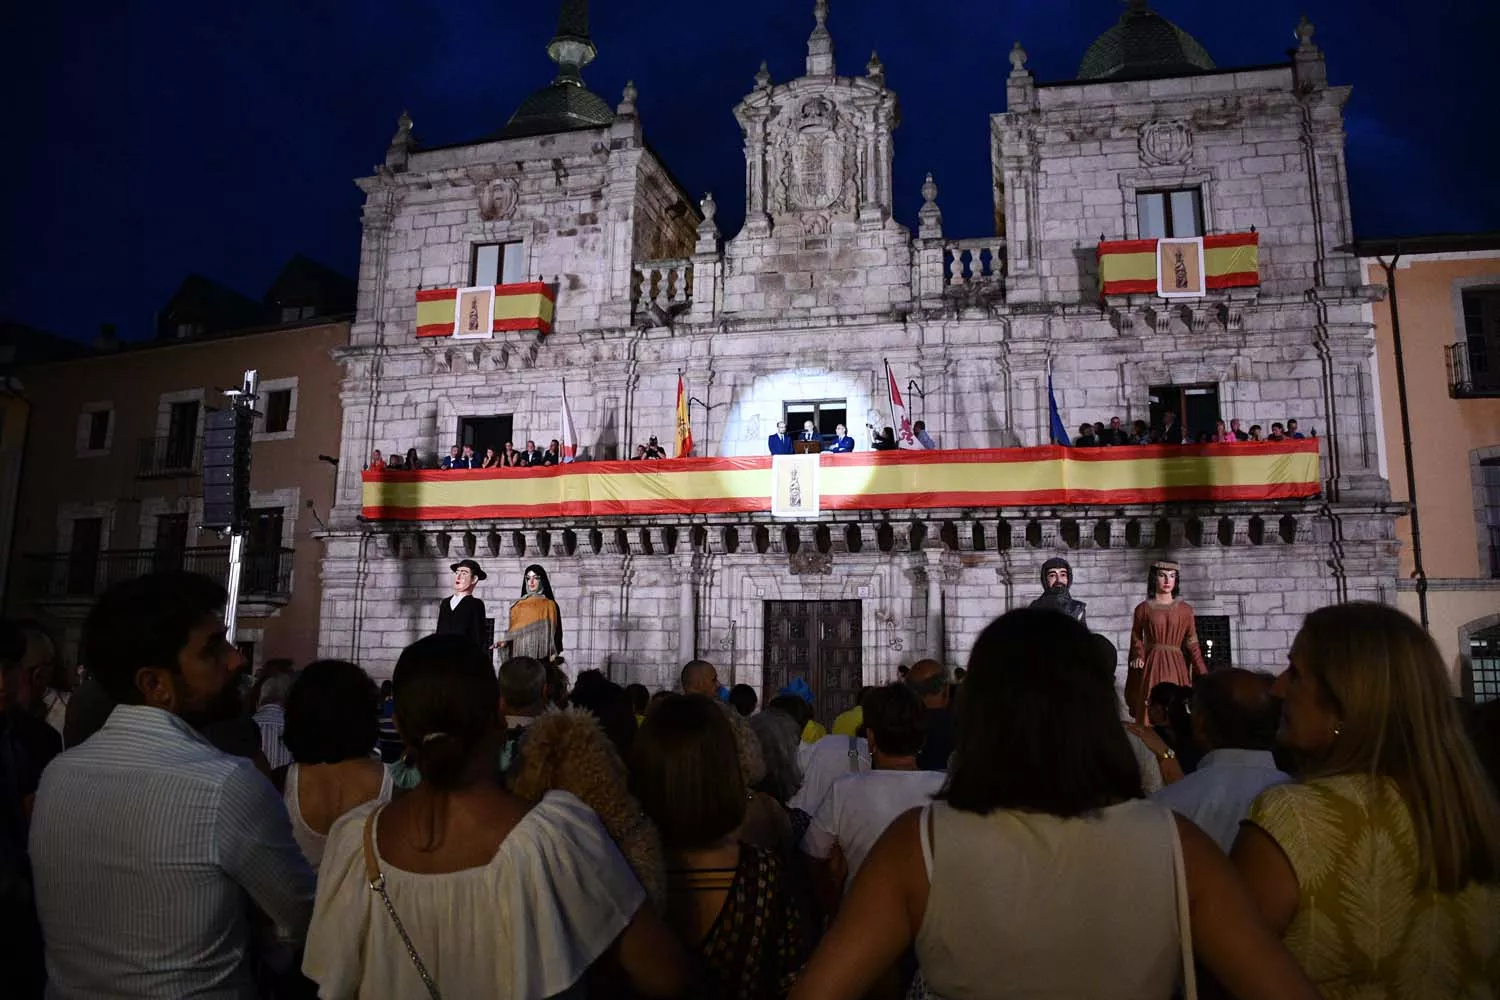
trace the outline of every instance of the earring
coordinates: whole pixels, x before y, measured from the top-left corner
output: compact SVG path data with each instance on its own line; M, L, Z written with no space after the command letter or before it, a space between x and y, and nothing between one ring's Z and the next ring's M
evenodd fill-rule
M1342 729L1342 721L1336 723L1333 729L1333 736L1336 738L1341 735Z

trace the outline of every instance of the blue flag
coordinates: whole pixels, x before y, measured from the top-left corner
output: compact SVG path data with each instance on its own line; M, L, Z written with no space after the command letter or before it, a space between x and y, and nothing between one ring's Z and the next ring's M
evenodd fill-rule
M1048 381L1048 397L1050 420L1050 431L1053 444L1067 447L1071 447L1071 440L1060 414L1053 387L1051 374L1049 372Z

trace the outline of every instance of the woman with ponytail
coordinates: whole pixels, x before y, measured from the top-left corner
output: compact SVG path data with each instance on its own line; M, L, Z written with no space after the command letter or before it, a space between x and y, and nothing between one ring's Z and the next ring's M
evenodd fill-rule
M670 996L683 986L683 955L595 813L569 792L552 791L533 805L507 792L493 778L501 737L497 681L487 655L461 636L433 635L403 650L393 677L396 726L423 781L391 804L368 803L345 815L329 832L303 971L319 985L321 998L390 998L484 996L532 1000L566 993L579 984L591 964L610 953L639 993Z

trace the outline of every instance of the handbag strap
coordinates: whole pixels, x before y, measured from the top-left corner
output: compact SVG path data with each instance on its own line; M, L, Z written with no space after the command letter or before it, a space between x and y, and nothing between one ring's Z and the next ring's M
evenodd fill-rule
M431 1000L441 1000L441 996L434 981L427 970L394 908L386 889L384 876L377 863L373 842L375 820L382 807L371 810L364 825L363 836L363 855L366 874L370 889L380 897L428 993Z
M1167 812L1167 821L1170 826L1170 837L1173 855L1173 871L1182 965L1182 1000L1197 1000L1196 973L1191 926L1191 917L1185 865L1175 813Z

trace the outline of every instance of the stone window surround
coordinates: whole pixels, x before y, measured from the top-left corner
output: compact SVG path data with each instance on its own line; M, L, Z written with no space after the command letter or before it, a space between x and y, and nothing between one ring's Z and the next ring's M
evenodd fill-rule
M1138 191L1179 189L1195 187L1199 189L1204 234L1216 234L1213 193L1217 179L1215 171L1209 168L1194 168L1181 166L1168 166L1125 171L1119 175L1119 183L1122 194L1125 239L1139 239L1139 224L1137 197Z
M159 516L174 513L185 513L189 515L188 541L189 548L194 546L197 535L197 527L194 518L195 512L201 520L201 500L195 501L188 497L182 497L171 500L161 497L151 497L140 500L138 546L143 549L151 549L155 547Z
M1461 667L1460 671L1461 697L1473 704L1474 696L1472 672L1473 668L1470 655L1470 641L1475 634L1500 624L1500 613L1476 619L1466 623L1458 628L1458 644Z
M113 501L99 503L70 503L61 505L58 509L56 519L57 551L63 553L71 552L74 522L79 519L96 518L101 519L100 544L100 552L109 550L117 505Z
M295 436L299 398L298 376L262 380L259 384L257 391L255 427L252 437L253 442L293 440ZM290 390L291 394L287 426L283 432L267 432L263 430L268 403L267 398L270 392Z
M75 453L78 458L90 458L106 456L111 450L117 423L114 407L112 401L89 401L81 405L75 441ZM103 448L92 449L88 446L91 419L92 415L103 411L109 415Z
M1500 444L1471 450L1470 455L1472 497L1475 521L1475 540L1479 574L1479 579L1490 579L1488 534L1489 520L1483 478L1483 461L1490 460L1500 461Z
M158 399L155 436L159 439L165 438L169 433L171 408L172 404L183 402L199 402L198 425L195 435L195 440L201 440L206 408L206 389L201 388L174 391L162 393Z
M1492 274L1456 278L1451 281L1450 291L1454 322L1451 343L1467 343L1466 328L1463 305L1463 293L1467 291L1490 289L1500 291L1500 274Z
M495 243L521 243L527 281L536 280L533 253L532 227L530 221L512 218L508 220L472 223L456 228L461 232L458 241L464 250L455 263L453 275L454 287L466 287L472 275L476 245Z

